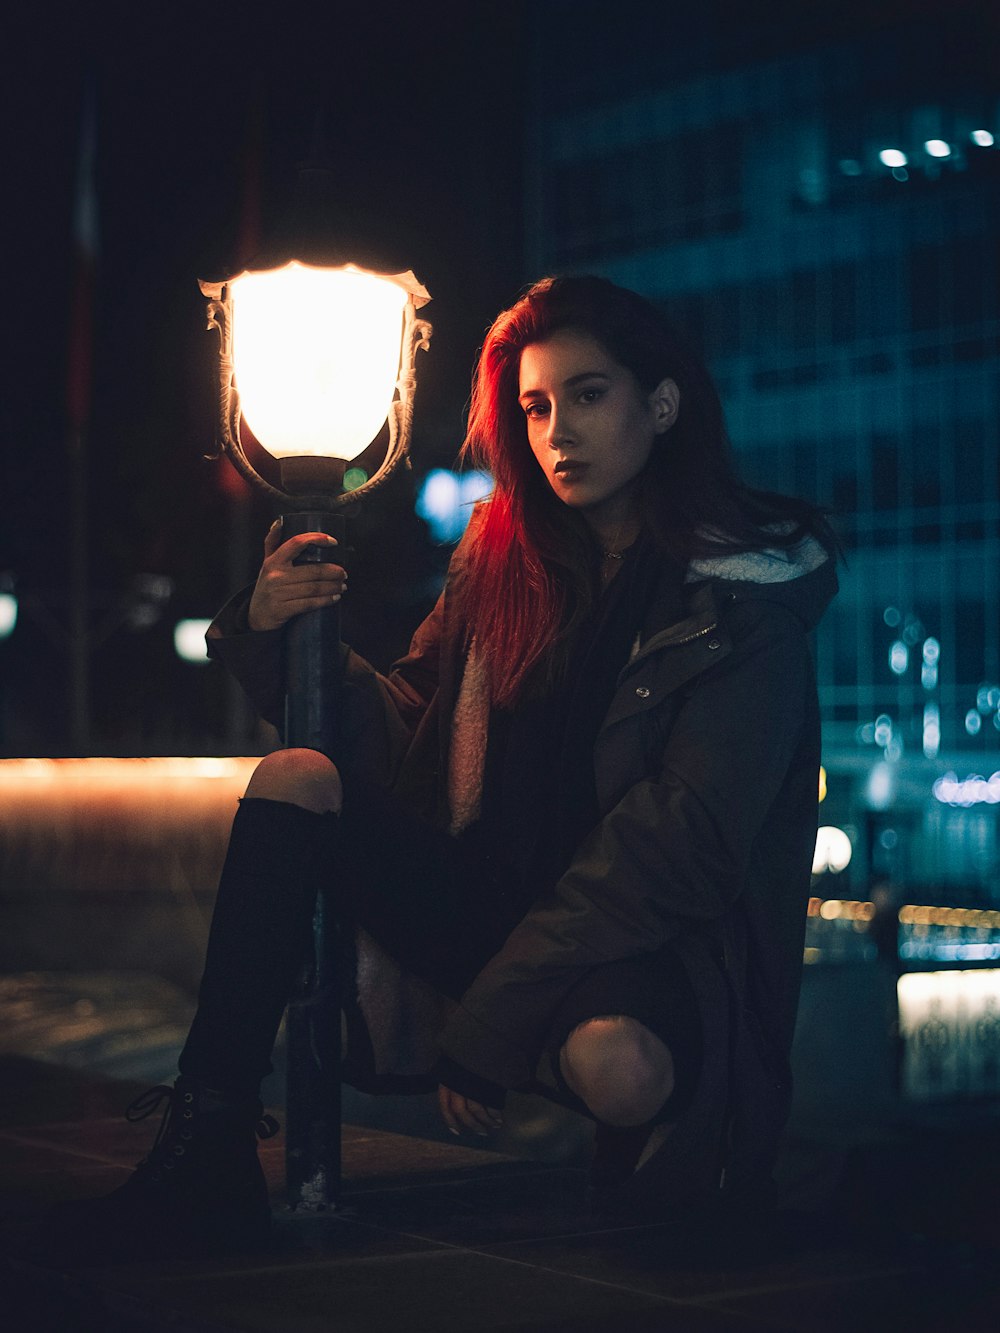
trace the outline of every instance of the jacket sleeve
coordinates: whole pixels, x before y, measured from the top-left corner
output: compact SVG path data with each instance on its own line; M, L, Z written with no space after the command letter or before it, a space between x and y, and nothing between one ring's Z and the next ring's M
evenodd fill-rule
M414 633L407 654L384 676L346 645L342 645L344 672L345 739L353 765L388 782L437 690L445 596L443 592L434 608ZM284 726L284 630L251 631L247 617L251 588L236 594L221 610L206 632L209 656L222 662L244 689L262 717L280 729Z
M814 688L808 642L800 621L782 607L746 603L730 620L734 643L730 655L703 673L682 704L668 735L659 775L632 785L587 838L553 892L536 904L469 988L442 1038L444 1054L476 1073L513 1088L525 1084L533 1074L555 1006L586 970L600 963L638 955L661 947L687 922L717 918L734 902L743 885L753 843L780 791L802 737L808 692Z
M245 691L262 717L280 730L284 725L283 654L283 634L281 630L251 631L248 622L248 611L252 588L245 588L233 596L223 607L207 629L206 640L209 657L222 663Z

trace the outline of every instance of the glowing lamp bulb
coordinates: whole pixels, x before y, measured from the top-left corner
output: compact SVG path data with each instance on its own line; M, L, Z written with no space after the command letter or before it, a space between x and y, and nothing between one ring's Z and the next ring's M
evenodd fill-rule
M892 168L901 168L906 166L908 161L907 156L903 151L896 149L882 149L879 154L880 161L886 166Z
M234 376L244 417L260 443L277 458L333 458L351 461L375 439L388 415L399 371L404 309L409 295L397 281L353 267L323 269L292 262L280 269L245 273L232 280Z

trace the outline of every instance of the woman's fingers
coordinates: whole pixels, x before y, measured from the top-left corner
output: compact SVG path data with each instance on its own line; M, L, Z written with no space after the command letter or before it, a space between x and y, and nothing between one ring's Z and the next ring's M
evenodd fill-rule
M265 560L269 559L287 547L288 563L300 554L302 548L309 545L337 545L336 539L326 533L318 532L299 534L286 539L283 536L281 519L276 519L265 536L264 547Z
M249 606L249 623L252 630L271 630L279 628L295 615L338 602L347 588L348 575L344 568L336 564L293 563L304 548L311 544L336 545L335 539L321 533L300 534L276 546L273 527L265 543L274 547L263 563Z
M265 537L264 544L264 554L266 559L275 553L282 544L282 524L280 519L276 519L272 524Z
M483 1136L499 1128L503 1122L497 1110L485 1107L472 1099L464 1097L443 1085L439 1085L438 1094L439 1107L446 1124L451 1132L457 1135L466 1130Z
M346 572L339 566L310 566L296 566L286 571L271 571L265 576L279 595L283 592L291 596L317 595L331 591L342 591L348 580Z
M439 1085L438 1092L439 1109L447 1127L454 1135L459 1135L461 1130L452 1105L452 1100L455 1095L443 1085Z
M343 595L339 592L325 592L319 595L314 595L293 599L283 600L280 604L281 612L285 614L290 618L305 611L319 609L339 602Z
M291 566L305 548L312 545L319 546L334 546L338 544L335 538L319 531L295 535L278 544L268 553L266 540L265 545L266 556L274 565ZM269 531L268 540L272 537Z

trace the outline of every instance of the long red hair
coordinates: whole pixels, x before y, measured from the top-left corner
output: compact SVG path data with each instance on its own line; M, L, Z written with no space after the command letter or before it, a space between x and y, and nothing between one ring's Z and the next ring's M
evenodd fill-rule
M508 708L526 693L549 686L563 671L574 630L587 615L599 590L597 547L582 516L556 498L529 448L525 417L517 400L521 351L561 329L574 329L593 338L634 375L642 393L651 393L664 378L674 378L681 396L678 421L657 443L646 467L640 501L644 526L661 548L683 564L694 555L792 545L811 532L830 550L837 542L818 509L806 502L746 487L736 475L718 396L707 370L649 301L598 276L545 277L498 317L487 334L476 366L463 457L492 473L495 485L463 542L468 626L486 670L493 705Z

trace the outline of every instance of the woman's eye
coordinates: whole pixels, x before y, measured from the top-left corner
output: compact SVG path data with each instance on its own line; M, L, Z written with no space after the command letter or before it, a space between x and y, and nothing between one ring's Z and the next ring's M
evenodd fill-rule
M595 402L602 396L603 390L596 388L589 388L581 391L580 396L580 401L586 404Z
M529 418L536 418L544 415L545 411L544 405L538 404L527 404L524 408L525 415Z

